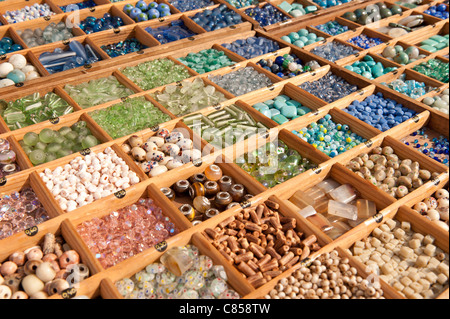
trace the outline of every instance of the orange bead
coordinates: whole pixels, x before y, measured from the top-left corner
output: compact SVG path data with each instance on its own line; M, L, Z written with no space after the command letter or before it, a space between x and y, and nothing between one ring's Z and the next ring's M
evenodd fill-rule
M218 181L223 175L223 173L220 167L216 165L213 164L206 168L204 173L207 179L211 181Z

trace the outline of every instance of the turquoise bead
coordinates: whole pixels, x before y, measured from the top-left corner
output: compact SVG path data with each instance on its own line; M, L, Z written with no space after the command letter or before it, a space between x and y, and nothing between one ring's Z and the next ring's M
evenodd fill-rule
M287 118L291 118L297 115L297 110L295 106L287 105L285 105L281 110L281 114Z
M272 119L276 122L281 125L285 123L289 122L289 119L288 119L284 116L282 114L278 114L272 117Z

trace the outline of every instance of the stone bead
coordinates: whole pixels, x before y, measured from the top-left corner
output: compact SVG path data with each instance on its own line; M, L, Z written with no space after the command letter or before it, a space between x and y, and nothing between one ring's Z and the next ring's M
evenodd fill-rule
M277 120L276 115L280 113L272 111L277 110L288 120L292 120L302 116L311 112L312 110L307 107L302 105L300 102L296 101L285 95L281 95L271 100L266 101L262 103L258 103L252 106L266 116L274 120ZM283 124L278 122L277 122L279 124Z
M317 6L311 5L304 5L295 1L294 2L290 4L289 2L285 1L284 1L278 5L278 7L291 15L296 18L316 11L318 10Z
M0 89L6 87L16 84L35 79L41 77L36 68L30 64L27 63L26 57L20 54L15 54L10 56L7 62L0 63Z
M312 60L306 63L306 64L294 54L285 54L282 56L278 56L273 60L269 58L267 59L262 59L256 64L284 79L288 79L296 76L303 73L319 68L320 64L316 60Z
M380 62L376 62L370 55L366 55L361 61L356 61L351 65L345 66L345 68L362 76L370 80L372 80L393 71L399 69L396 67L386 67Z
M349 31L349 27L344 25L341 25L339 22L335 21L329 21L329 22L319 25L315 26L315 28L319 30L332 36L335 36L345 32Z
M438 59L431 59L418 65L414 67L413 66L413 70L437 80L441 82L448 83L449 81L449 63L445 62Z
M307 29L300 29L299 31L290 33L281 37L281 39L285 41L301 48L324 40L324 38L311 31Z
M413 117L416 113L415 111L407 108L393 100L384 98L382 93L378 93L367 97L363 102L355 101L347 108L343 110L353 116L384 132L392 128Z
M428 97L422 100L422 104L423 103L445 114L449 114L449 90L447 89L440 94L433 97Z
M314 3L316 3L323 8L328 8L336 6L350 2L352 0L313 0Z
M447 35L435 35L429 38L430 39L423 40L420 44L420 48L421 48L432 53L437 52L435 51L441 50L448 47L449 45L449 34L445 34Z

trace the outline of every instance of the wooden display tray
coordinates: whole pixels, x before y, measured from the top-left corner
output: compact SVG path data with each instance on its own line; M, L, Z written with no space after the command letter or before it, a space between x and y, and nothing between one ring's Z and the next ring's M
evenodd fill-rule
M419 42L435 34L448 34L448 22L428 17L429 26L400 38L393 39L375 32L380 25L400 19L396 16L365 26L346 22L340 16L350 9L364 7L377 1L367 1L356 4L320 10L318 13L294 19L289 24L270 26L270 32L252 28L250 22L213 32L204 32L189 19L196 11L181 13L170 5L173 15L164 20L136 23L125 18L126 24L118 30L112 30L86 35L78 33L76 39L91 44L98 50L100 46L129 37L136 37L150 48L141 52L111 59L102 52L104 60L85 70L75 70L49 76L38 60L39 54L67 44L57 43L22 51L44 77L27 83L22 87L0 89L0 98L10 102L36 92L43 94L53 91L73 107L73 113L61 117L56 121L46 121L14 131L9 130L4 120L0 118L0 137L8 140L17 155L17 163L23 170L0 180L0 192L7 194L29 187L33 189L49 215L50 219L39 225L37 233L31 236L21 232L0 241L0 262L6 261L13 252L26 249L39 243L47 232L62 235L73 249L79 251L82 261L90 268L91 276L77 287L77 296L84 295L90 298L123 299L114 285L118 280L129 277L159 259L163 252L150 248L108 269L103 268L78 234L76 227L82 223L135 203L141 198L152 198L174 222L180 230L179 234L168 239L166 249L191 243L197 246L201 252L226 268L229 285L245 299L263 298L281 278L286 278L297 269L307 266L321 254L337 249L340 255L347 257L363 278L368 277L365 266L349 254L348 249L357 241L366 238L374 229L392 218L410 221L415 231L435 236L438 246L448 253L449 234L413 211L411 207L440 188L448 188L449 178L448 166L441 164L418 151L402 143L401 139L426 126L449 138L449 117L420 102L427 96L434 96L449 86L411 70L414 66L433 57L449 63L443 56L448 53L448 48L429 54L426 58L404 66L398 65L398 70L373 81L358 76L343 67L369 54L376 59L388 63L379 54L388 45L417 46ZM213 228L222 221L240 212L242 207L236 206L194 227L178 210L176 204L164 196L159 188L170 186L180 179L200 173L217 161L223 172L243 184L254 197L249 202L254 207L268 199L279 203L282 215L296 218L298 228L307 234L315 234L322 248L307 260L301 260L296 265L257 289L253 288L236 268L235 269L201 233L207 228ZM178 59L189 54L212 48L224 52L236 65L203 74L186 67L190 76L189 81L199 78L226 95L227 101L207 107L197 112L206 115L234 103L268 128L268 132L223 149L209 148L208 143L187 127L183 121L184 116L174 116L152 97L155 92L164 90L166 85L148 90L141 89L121 72L123 68L155 59L167 58L182 66ZM100 152L111 146L139 177L141 182L127 189L124 197L109 196L70 212L63 211L39 175L43 171L65 165L82 154L78 153L38 166L32 165L19 143L27 132L39 132L44 128L56 129L73 124L83 119L102 144L92 148L91 152ZM128 98L143 97L169 116L171 120L158 126L170 130L181 128L192 138L198 138L195 146L203 151L201 161L186 164L155 178L148 177L121 147L131 135L137 134L145 139L156 134L156 128L150 128L116 139L108 135L89 115L91 111L104 109ZM334 240L300 215L297 208L287 201L297 190L305 190L330 176L341 183L349 183L359 190L362 197L376 202L378 214ZM397 200L347 169L345 165L353 158L380 146L391 146L400 157L418 161L423 168L438 173L437 177L401 199ZM307 171L275 187L268 189L234 163L235 159L277 138L317 164L318 168ZM292 133L327 115L331 115L335 120L349 125L352 131L369 140L332 159ZM419 113L414 117L384 133L342 111L355 100L362 101L370 95L380 93ZM63 90L65 85L74 85L109 76L113 76L133 93L129 96L84 109ZM225 74L249 65L271 78L273 85L236 97L210 81L208 76ZM335 63L320 59L309 52L314 47L334 40L344 42L362 33L370 36L379 37L387 42ZM331 72L358 86L358 91L332 103L327 103L300 88L301 83L318 79ZM254 104L272 99L283 94L311 108L312 112L282 125L277 124L254 109ZM334 19L348 24L352 30L337 36L324 35L325 41L301 49L282 40L281 36L305 27L321 35L313 26ZM262 58L272 60L285 54L295 54L305 63L316 59L322 67L289 79L283 79L257 65ZM198 38L159 46L145 31L146 26L163 24L180 17L200 34ZM280 44L280 50L248 60L224 48L222 44L260 35ZM419 99L412 99L382 85L403 75L438 88ZM0 26L0 37L9 36L21 43L17 31L50 23L44 19L37 19L29 22ZM95 10L84 9L79 13L83 16L101 15L107 12L121 14L123 6L136 0L111 4L106 0L98 0ZM43 3L45 0L9 0L2 3L2 8L18 8L25 3ZM405 299L394 288L382 281L381 285L385 297L391 299ZM443 1L425 1L423 5L412 10L405 10L401 18L417 12L422 12L432 5ZM57 13L50 21L62 21L68 17L50 0L46 0ZM447 288L438 298L449 298ZM77 2L72 0L63 0L59 5ZM218 5L226 0L214 0ZM63 296L52 296L53 300ZM6 22L0 14L0 21Z

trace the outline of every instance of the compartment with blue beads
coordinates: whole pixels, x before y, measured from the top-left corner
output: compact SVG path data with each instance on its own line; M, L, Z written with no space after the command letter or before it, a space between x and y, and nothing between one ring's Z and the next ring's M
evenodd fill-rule
M275 52L287 46L273 37L269 37L268 35L260 33L259 31L251 31L253 32L240 35L235 40L221 43L219 44L225 49L230 51L243 59L252 59L266 54Z
M68 13L77 11L88 10L92 12L96 10L98 6L110 4L111 3L107 0L64 0L60 1L53 3L58 6L59 12L57 13Z
M324 8L321 7L312 1L308 0L276 0L270 2L278 8L280 8L293 17L293 19L302 17L309 14L313 13L317 13Z
M374 47L383 47L384 44L392 41L392 38L382 33L379 33L370 28L365 27L360 29L355 30L355 32L351 34L350 33L337 36L336 38L343 41L356 48L364 50L371 50L370 53L377 49Z
M136 22L143 22L156 19L161 19L165 17L168 17L175 13L169 5L160 0L156 1L151 1L147 0L145 1L141 0L139 1L135 1L124 4L118 4L117 8L121 10L131 19Z
M0 56L5 56L5 57L18 52L22 50L26 47L25 43L22 40L14 30L6 27L0 30Z
M223 3L220 5L200 10L196 13L192 15L189 15L189 18L201 27L208 32L218 30L223 28L230 27L243 23L245 20L237 10L234 10L225 4Z
M290 20L294 17L286 12L281 8L275 6L270 3L260 3L262 4L245 8L239 10L243 16L247 18L255 27L265 28L269 26L279 24Z
M219 0L167 0L163 1L165 2L171 7L173 12L180 12L185 13L183 12L193 11L197 10L214 6L221 3Z

